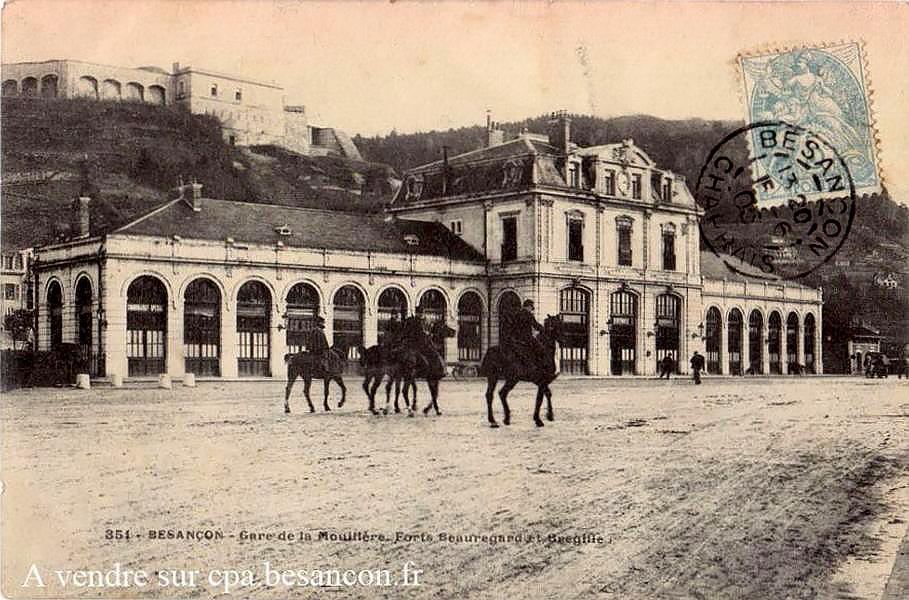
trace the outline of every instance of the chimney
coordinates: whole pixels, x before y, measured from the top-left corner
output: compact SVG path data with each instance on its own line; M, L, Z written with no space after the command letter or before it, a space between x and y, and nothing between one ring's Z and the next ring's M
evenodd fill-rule
M80 196L72 203L73 221L71 230L73 238L84 238L90 236L90 212L91 198L87 196Z
M549 144L557 148L563 156L567 156L569 152L570 136L570 126L571 120L566 110L561 110L553 113L549 125Z
M189 198L187 199L193 210L197 212L201 211L202 205L201 207L203 185L199 183L195 179L186 187L190 188L191 193Z
M504 143L504 131L498 128L498 124L492 121L491 116L491 111L487 110L486 139L486 147L496 146Z
M180 63L178 62L173 62L172 65L172 74L177 74L180 70Z
M449 151L449 146L443 145L442 149L443 153L442 183L442 196L447 195L450 175L449 168L450 170L448 153Z

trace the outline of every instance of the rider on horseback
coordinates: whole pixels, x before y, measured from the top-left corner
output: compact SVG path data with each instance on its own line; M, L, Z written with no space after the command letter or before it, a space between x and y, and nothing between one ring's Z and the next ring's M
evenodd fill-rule
M534 336L534 330L541 333L545 330L536 319L533 313L534 307L534 302L527 298L523 303L522 308L513 315L509 324L509 335L504 337L504 350L512 353L529 364L535 364L544 371L553 371L553 366L546 358L543 346Z
M316 329L311 330L308 349L313 358L314 364L319 366L325 371L329 369L328 359L326 355L329 348L329 345L324 331L325 325L325 319L318 315L315 319Z

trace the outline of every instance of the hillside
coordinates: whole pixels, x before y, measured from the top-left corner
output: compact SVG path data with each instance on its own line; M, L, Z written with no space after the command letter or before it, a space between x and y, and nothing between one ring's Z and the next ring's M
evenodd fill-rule
M206 196L233 200L371 212L380 210L392 193L396 180L391 167L333 157L306 157L274 147L234 148L224 143L216 118L190 114L182 110L137 103L3 98L2 105L2 239L4 250L46 243L68 233L68 207L84 186L93 198L93 230L98 232L129 220L173 196L173 189L181 178L202 181Z

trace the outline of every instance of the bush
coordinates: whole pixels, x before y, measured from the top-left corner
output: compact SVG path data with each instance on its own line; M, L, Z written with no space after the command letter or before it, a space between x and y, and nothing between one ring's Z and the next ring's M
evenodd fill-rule
M2 374L2 390L9 390L21 387L43 387L75 384L76 374L88 372L88 363L83 357L79 344L63 344L51 351L34 352L29 350L16 351L12 350L4 350L0 359Z

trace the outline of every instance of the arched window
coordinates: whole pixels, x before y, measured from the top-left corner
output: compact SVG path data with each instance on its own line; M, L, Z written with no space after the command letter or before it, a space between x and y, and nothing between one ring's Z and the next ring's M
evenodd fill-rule
M610 294L610 312L609 325L611 356L611 371L613 375L634 374L636 367L637 326L638 312L637 295L624 289Z
M94 77L88 76L81 76L77 83L77 95L83 97L95 99L99 99L98 82Z
M800 369L800 365L798 361L799 325L798 317L795 312L790 312L787 318L786 328L787 352L787 372L791 374L798 373Z
M38 80L34 77L27 77L22 80L21 85L21 95L25 97L36 97L39 95Z
M266 285L257 281L247 281L239 290L237 300L238 369L239 376L270 376L270 323L272 301L270 291Z
M129 376L155 375L166 372L167 318L167 289L161 281L151 276L141 276L131 283L127 292L127 351Z
M75 307L77 326L77 341L83 361L89 366L90 374L97 374L93 351L93 336L92 285L87 277L82 277L77 284L75 298Z
M134 82L129 82L126 87L126 99L130 101L144 101L144 88L141 84Z
M732 309L729 314L728 321L728 329L727 350L729 362L729 372L734 375L743 375L742 368L743 314L737 309Z
M781 349L781 342L782 322L780 314L775 311L771 313L768 322L768 343L769 365L771 374L782 374Z
M119 81L111 79L107 79L103 81L102 90L102 98L110 100L122 100L122 88Z
M560 370L566 373L584 375L589 374L587 369L589 342L589 319L590 293L580 288L569 288L560 291L560 316L564 325L563 336L563 342L560 346Z
M673 360L675 373L681 372L680 357L680 341L681 329L680 325L681 309L681 301L679 297L668 293L657 296L656 301L656 357L658 365L667 355Z
M763 318L759 311L756 309L751 312L749 319L749 359L750 361L749 370L751 374L763 374L763 346L762 342L763 330Z
M431 332L433 327L436 323L446 324L447 304L445 298L441 292L434 289L429 289L421 296L418 307L422 312L427 325ZM446 359L444 339L434 339L434 346L443 359Z
M45 75L41 80L41 96L45 98L56 98L58 94L58 77L54 74Z
M498 304L498 336L500 345L508 339L508 335L512 318L521 308L521 301L519 296L514 292L510 290L505 292L500 296Z
M186 372L207 376L220 376L221 314L221 294L217 285L209 279L199 278L194 280L187 286L184 296L184 352Z
M49 285L47 295L47 302L50 325L50 349L55 349L62 344L63 314L63 298L62 289L59 283L55 281Z
M705 323L705 338L706 364L707 372L713 374L719 374L721 370L722 321L722 317L720 311L715 307L711 307L707 313Z
M11 97L18 96L19 92L19 86L17 81L13 79L8 80L4 80L2 86L2 96L7 97Z
M166 91L162 86L158 85L152 85L148 87L148 99L150 103L162 106L166 104Z
M333 344L346 347L348 362L346 370L352 373L359 372L359 352L358 347L363 344L365 299L362 293L356 286L346 285L337 291L334 298L333 339Z
M307 283L301 282L293 286L288 293L286 300L287 304L286 322L287 326L286 337L288 352L293 353L303 352L308 350L311 332L316 328L316 321L320 311L319 294L315 287Z
M804 326L804 353L806 372L813 374L817 372L815 349L815 344L816 328L815 319L812 313L808 313L805 317Z
M480 361L482 352L482 329L483 311L482 302L478 294L474 292L466 292L458 302L458 361Z
M392 287L384 290L380 295L378 299L377 332L378 343L382 343L385 336L388 330L389 324L393 317L398 319L398 323L402 323L408 312L408 303L404 292L397 288Z

